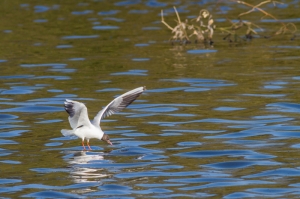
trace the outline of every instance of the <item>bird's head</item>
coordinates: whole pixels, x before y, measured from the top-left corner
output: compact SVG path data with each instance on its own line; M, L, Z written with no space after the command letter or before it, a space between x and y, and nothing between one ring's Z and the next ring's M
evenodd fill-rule
M112 145L112 144L108 135L106 134L104 134L101 140L106 142L111 145Z

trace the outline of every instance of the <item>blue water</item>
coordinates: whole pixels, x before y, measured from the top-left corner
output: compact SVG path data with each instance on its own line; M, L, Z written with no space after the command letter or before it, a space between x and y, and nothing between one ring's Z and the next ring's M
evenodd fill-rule
M298 92L299 88L299 45L289 40L280 39L258 40L241 44L229 44L221 38L225 36L216 32L214 37L215 45L210 47L197 43L186 44L170 44L171 31L161 23L161 8L165 13L165 20L174 28L176 16L172 6L175 5L182 18L194 19L202 7L215 12L214 16L219 28L224 26L230 12L241 8L235 5L230 6L221 4L216 10L217 1L185 2L176 1L167 3L154 0L142 1L138 0L113 2L97 1L53 4L45 1L36 2L29 0L26 4L19 2L7 2L3 9L8 13L7 22L3 23L2 45L6 48L1 54L0 97L0 162L1 166L0 189L1 198L170 198L299 198L299 188L300 164L298 163L300 128L298 120L300 107ZM60 133L60 129L69 129L68 115L64 109L64 99L76 100L85 104L91 119L114 98L138 86L146 86L147 90L134 102L121 112L101 120L101 129L110 136L113 145L109 146L100 140L90 139L91 151L83 150L80 139L73 137L65 137ZM288 18L290 12L287 6L279 6L280 13ZM272 18L259 21L271 26L276 22ZM281 22L297 22L299 18L291 18ZM266 11L272 11L273 7L266 7Z

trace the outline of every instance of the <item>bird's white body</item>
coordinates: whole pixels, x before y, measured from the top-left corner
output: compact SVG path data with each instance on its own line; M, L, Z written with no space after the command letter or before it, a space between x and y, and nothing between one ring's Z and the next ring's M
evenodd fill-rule
M86 139L88 140L92 138L96 138L101 140L104 134L100 127L97 127L93 125L89 125L91 126L84 126L80 128L73 130L73 134L75 134L75 135L83 140Z
M134 101L145 89L145 87L139 87L128 92L116 98L112 101L104 108L100 111L98 113L92 121L89 120L87 109L83 103L66 99L65 104L65 109L69 115L69 122L72 130L61 129L61 133L65 136L71 136L75 135L82 139L82 144L84 148L84 140L86 139L90 150L89 141L91 138L95 138L106 141L111 144L108 136L102 131L100 127L100 120L122 110Z

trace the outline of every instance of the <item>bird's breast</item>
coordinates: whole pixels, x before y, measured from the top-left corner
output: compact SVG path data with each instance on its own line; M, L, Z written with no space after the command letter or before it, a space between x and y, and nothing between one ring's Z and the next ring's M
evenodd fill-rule
M90 139L93 138L101 139L103 135L103 133L101 129L99 128L97 128L93 126L81 126L80 128L76 128L74 134L79 137L82 138Z

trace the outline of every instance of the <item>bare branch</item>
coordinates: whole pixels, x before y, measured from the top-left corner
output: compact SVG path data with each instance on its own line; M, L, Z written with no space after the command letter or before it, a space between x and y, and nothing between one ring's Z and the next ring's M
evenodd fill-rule
M178 22L180 25L181 21L179 15L175 6L173 6L174 9L177 16Z
M165 25L171 30L173 31L174 29L165 22L163 16L163 10L161 10L161 18L162 16L161 22Z

